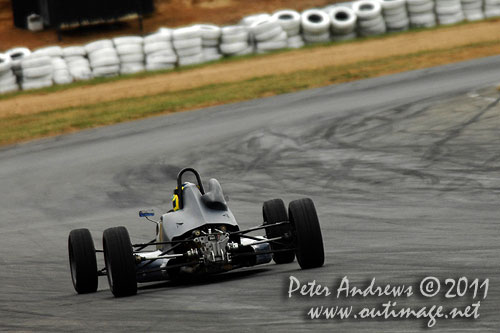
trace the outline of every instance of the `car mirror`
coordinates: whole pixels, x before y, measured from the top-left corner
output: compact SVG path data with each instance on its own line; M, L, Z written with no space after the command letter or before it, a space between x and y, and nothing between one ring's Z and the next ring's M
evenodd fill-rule
M151 217L155 215L154 210L150 209L146 210L140 210L139 213L139 217Z

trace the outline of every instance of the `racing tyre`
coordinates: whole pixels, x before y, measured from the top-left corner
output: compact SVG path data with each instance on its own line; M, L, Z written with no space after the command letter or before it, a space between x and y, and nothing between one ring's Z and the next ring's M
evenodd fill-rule
M318 218L313 201L309 198L306 198L293 201L289 205L289 220L294 232L295 240L295 253L299 264L302 269L314 268L322 266L324 263L324 250L322 236Z
M96 292L98 287L98 282L97 265L95 249L91 234L88 229L75 229L70 232L68 240L68 245L69 259L72 281L75 289L79 294Z
M112 292L115 297L120 297L133 295L137 293L136 270L130 238L127 229L123 226L106 229L103 234L103 244L105 263L109 285Z
M263 213L264 225L271 224L279 222L288 221L288 216L285 205L281 199L275 199L264 202L263 207ZM295 257L295 254L293 250L273 253L273 259L276 264L283 264L293 262ZM282 225L270 228L266 228L266 234L267 238L271 238L278 237L291 232L289 225ZM272 250L280 250L293 247L292 241L281 240L280 244L271 242L270 245Z

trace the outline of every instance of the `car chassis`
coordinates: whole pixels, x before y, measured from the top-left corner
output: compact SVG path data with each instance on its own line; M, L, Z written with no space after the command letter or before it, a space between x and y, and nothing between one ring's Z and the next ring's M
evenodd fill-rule
M111 292L117 297L137 294L137 283L180 279L185 276L221 273L235 269L269 263L272 259L278 264L291 263L296 257L301 269L320 267L324 262L324 251L320 225L313 202L308 197L290 202L287 212L282 199L273 199L263 203L263 224L247 229L241 230L227 204L218 180L210 179L207 193L205 192L199 173L190 167L180 170L177 179L177 187L174 191L174 209L162 215L160 220L156 221L151 218L155 214L150 210L141 210L138 215L156 224L156 235L154 239L145 243L132 244L127 229L122 226L105 229L103 236L103 250L96 250L89 229L76 229L71 231L68 240L69 259L72 280L75 290L79 293L87 293L96 292L98 285L98 276L107 276ZM183 175L187 172L194 174L197 184L182 181ZM104 253L104 267L98 270L96 253ZM260 230L265 230L265 236L256 236L248 234ZM155 250L146 250L156 246Z

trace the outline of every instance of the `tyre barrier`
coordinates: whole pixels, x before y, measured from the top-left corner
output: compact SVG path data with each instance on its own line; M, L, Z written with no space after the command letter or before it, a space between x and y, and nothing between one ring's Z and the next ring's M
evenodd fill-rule
M12 66L12 62L11 57L5 54L0 54L0 73L11 71Z
M477 21L482 20L486 17L485 16L483 12L483 1L481 0L461 0L461 5L464 16L467 21Z
M143 49L145 56L145 69L148 71L164 70L174 68L178 58L172 43L172 30L167 28L161 28L156 32L145 37L144 38L144 49Z
M346 6L333 6L335 7L325 8L325 10L328 14L330 16L331 24L332 40L336 41L340 41L353 39L357 37L356 28L357 17L354 11L350 8Z
M461 2L460 0L436 0L436 4L435 11L437 15L438 23L441 25L449 25L456 24L463 21L465 19L464 15L462 11Z
M172 31L172 36L173 38L172 43L174 47L175 52L178 56L178 60L177 62L179 66L185 66L199 64L203 62L204 60L202 48L202 44L201 29L197 26L190 26L186 27L178 28Z
M251 45L254 49L254 53L255 51L255 40L253 35L250 29L250 27L254 22L258 20L270 18L272 16L268 13L258 13L260 14L255 14L248 16L244 17L241 21L240 19L239 25L245 26L249 31L249 45Z
M196 26L201 30L202 46L202 50L204 61L208 62L210 61L214 61L218 60L222 58L222 54L220 52L219 48L221 33L221 28L215 25L205 24L201 24Z
M384 34L387 30L383 15L382 14L382 7L380 2L376 0L361 0L353 3L353 9L356 15L357 19L357 26L358 34L364 37Z
M64 60L67 65L69 74L71 75L74 81L79 81L88 80L93 78L92 72L85 48L81 46L68 46L70 47L63 48L62 52Z
M31 54L31 52L28 48L20 47L16 47L18 48L13 48L6 51L5 54L9 56L11 59L11 68L13 72L16 77L18 84L22 78L22 74L21 63L22 59L23 59Z
M42 88L49 87L53 85L53 70L52 59L50 56L41 54L34 54L34 53L26 57L21 60L21 65L22 77L20 81L20 84L23 90L39 89Z
M143 45L144 41L143 37L139 36L125 36L123 37L118 37L113 39L113 42L120 60L120 74L132 74L145 71L144 59L145 61L144 51L144 47Z
M62 49L60 46L47 46L49 47L45 47L37 49L38 50L33 51L33 54L38 55L40 55L52 57L61 57L63 56Z
M115 48L112 40L105 39L107 40L99 40L85 45L85 49L87 52L93 77L110 77L117 76L120 72L120 60L117 52Z
M324 11L320 9L309 9L301 12L301 23L303 34L304 41L309 44L314 43L322 42L326 42L330 41L330 31L331 21L329 15Z
M58 85L69 84L73 82L73 78L71 74L70 73L67 62L61 57L54 57L50 59L52 59L53 75L53 79L54 83Z
M272 18L276 19L287 36L287 48L299 48L304 47L305 43L301 34L301 15L297 11L291 10L281 10L273 13Z
M283 29L280 23L276 17L271 16L267 18L262 18L254 21L250 26L250 30L254 40L257 53L265 53L285 48L287 48L288 44L288 35Z
M62 55L64 58L75 57L85 57L87 54L84 47L80 46L70 46L62 49Z
M484 15L486 18L499 17L500 17L500 0L484 0Z
M384 20L386 24L387 31L403 31L408 30L410 22L407 12L405 0L380 0Z
M233 25L231 26L226 26L221 28L221 37L220 50L223 55L227 56L244 55L248 54L253 53L253 47L249 43L249 32L246 26L240 25Z
M436 17L434 11L434 5L435 5L433 0L407 0L407 9L410 20L410 26L417 28L427 28L436 26Z
M248 28L256 21L258 20L270 18L271 16L270 14L266 13L257 13L259 14L255 14L248 16L244 17L239 23L239 24L247 27Z
M23 46L0 52L0 94L25 89L33 89L99 77L169 69L179 66L191 65L220 59L223 55L230 56L254 53L264 53L285 48L298 48L311 43L348 40L361 36L377 35L389 31L403 31L410 27L419 28L453 24L466 20L475 21L493 17L500 17L500 0L360 0L353 2L332 4L322 9L309 9L300 13L294 10L280 10L273 13L261 13L244 17L237 25L222 27L210 24L201 24L173 29L162 28L146 36L126 36L94 41L82 46L61 47L57 45L43 47L32 52Z
M18 91L19 87L17 83L17 79L12 69L12 61L11 57L7 54L0 53L0 94Z

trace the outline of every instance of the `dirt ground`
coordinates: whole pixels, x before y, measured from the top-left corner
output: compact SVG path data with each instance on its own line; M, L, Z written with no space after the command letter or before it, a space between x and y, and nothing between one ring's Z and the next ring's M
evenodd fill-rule
M156 10L154 14L144 19L144 33L155 31L160 27L174 27L186 25L193 23L214 23L220 25L236 23L244 16L262 12L272 12L280 9L289 8L300 10L308 8L325 6L337 2L341 0L154 0ZM35 33L14 27L11 6L11 0L0 0L0 51L17 46L24 46L33 49L54 44L65 45L82 44L93 40L121 35L140 34L138 20L132 20L115 24L109 24L73 30L63 31L62 42L58 41L56 31L52 29Z
M399 35L383 38L317 48L306 49L247 59L240 61L221 63L179 72L172 72L148 77L122 80L90 86L78 87L58 92L33 94L0 100L0 117L16 114L28 114L68 107L72 107L117 100L125 98L145 96L186 89L209 84L228 82L236 82L251 78L333 66L352 64L357 62L404 55L418 52L439 49L448 49L480 42L491 42L500 41L500 20L498 20L433 30ZM500 54L498 44L491 47L492 54ZM477 57L473 50L468 58Z

